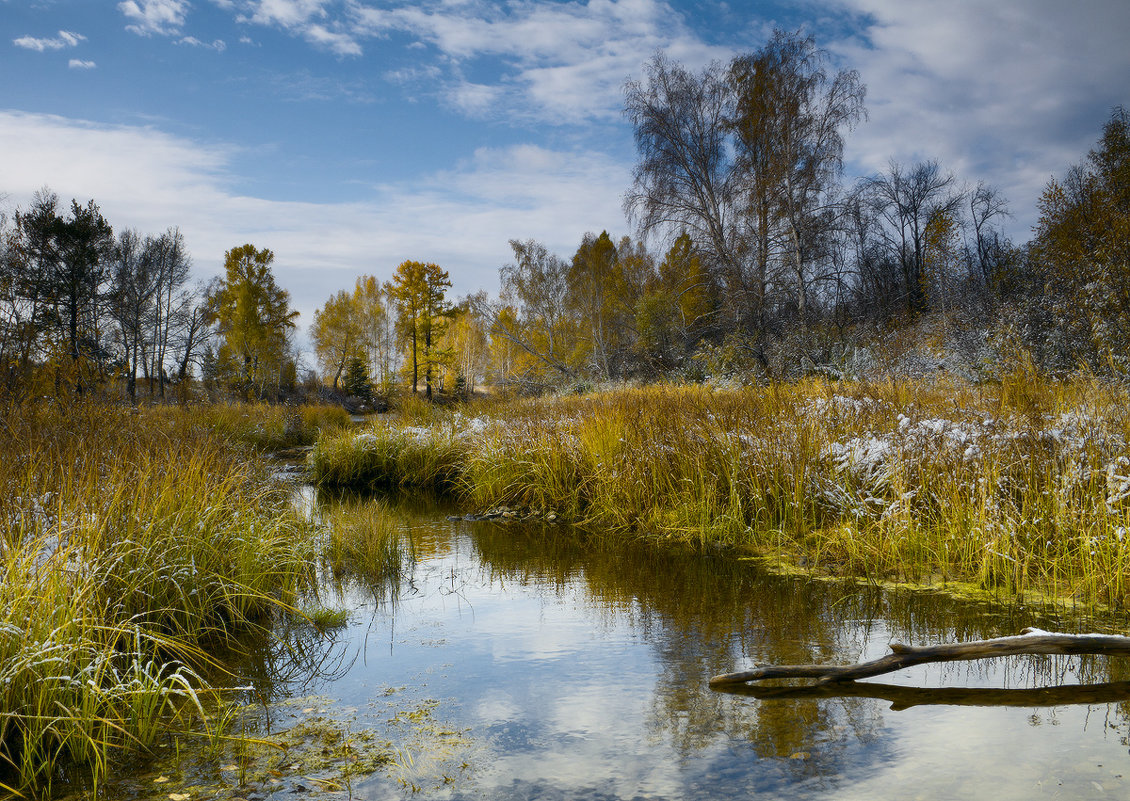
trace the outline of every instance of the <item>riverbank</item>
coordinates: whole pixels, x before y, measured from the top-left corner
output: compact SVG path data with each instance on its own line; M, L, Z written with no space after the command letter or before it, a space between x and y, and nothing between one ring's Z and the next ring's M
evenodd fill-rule
M471 407L392 421L376 420L363 429L328 434L320 438L309 459L314 481L323 486L366 488L398 486L428 487L452 494L471 511L499 507L532 511L609 536L643 537L738 549L810 572L925 585L971 585L1003 599L1033 598L1119 609L1127 605L1130 497L1130 398L1124 389L1084 378L1056 384L1020 372L988 386L942 380L859 383L812 381L731 390L697 386L656 386Z
M251 455L261 449L312 441L318 429L349 422L342 410L234 406L133 408L91 403L43 403L5 408L0 414L4 459L0 460L0 708L0 790L43 798L63 766L85 766L92 790L122 756L145 751L173 732L199 727L211 688L199 676L213 664L208 654L280 613L288 613L311 585L317 541L311 525L293 511L289 489L269 480L265 464Z

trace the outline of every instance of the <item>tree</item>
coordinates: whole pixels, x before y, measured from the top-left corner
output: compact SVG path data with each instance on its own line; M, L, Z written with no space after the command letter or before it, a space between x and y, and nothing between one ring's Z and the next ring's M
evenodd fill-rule
M451 311L450 322L444 334L442 348L452 354L450 371L453 375L452 385L456 395L466 400L473 396L478 378L485 370L488 349L486 323L477 311L485 302L485 293L481 292L459 302Z
M928 309L927 241L926 237L928 224L939 215L955 216L963 202L963 194L954 190L953 175L942 172L936 160L927 160L908 169L891 160L887 172L866 181L868 200L880 224L873 229L900 270L902 296L906 311L913 315Z
M678 366L691 344L695 331L701 328L713 309L710 281L688 235L683 234L678 237L646 285L636 305L635 316L638 356L648 372L671 370Z
M190 324L194 305L182 288L188 279L191 264L185 246L183 236L178 229L173 228L156 238L147 238L146 248L154 265L155 286L150 358L151 368L147 371L150 381L151 395L155 377L159 396L164 397L167 380L166 359L174 339L181 335L183 327Z
M1130 269L1130 116L1125 108L1116 108L1105 125L1097 146L1089 152L1085 162L1071 169L1063 180L1051 179L1039 202L1040 216L1030 253L1045 278L1044 290L1053 301L1053 310L1075 336L1080 355L1088 356L1093 368L1113 367L1123 373L1130 372Z
M993 226L993 220L1009 216L1007 202L995 187L979 182L974 190L968 194L970 224L972 229L972 241L967 260L970 265L970 272L987 286L996 289L1005 277L1002 273L1008 265L1012 248L1001 232Z
M442 360L442 354L436 347L445 326L449 310L445 302L445 289L452 287L449 275L436 264L406 261L398 266L389 290L397 308L399 329L403 340L411 347L412 381L413 393L417 392L421 361L424 368L427 399L432 399L432 379L437 366Z
M372 388L369 373L365 359L355 354L349 358L344 384L346 394L370 401L372 400Z
M137 373L143 350L142 340L145 336L157 286L157 278L152 260L140 235L134 229L126 229L120 232L115 249L112 271L111 314L118 328L118 334L124 360L126 364L126 393L131 402L136 401L136 385Z
M729 72L737 103L730 124L736 131L739 151L738 167L751 185L751 194L762 217L757 230L768 241L762 246L767 250L779 235L783 237L781 260L792 279L797 315L804 322L808 313L810 283L821 276L813 274L833 225L834 215L829 213L833 194L841 170L844 143L842 131L852 129L866 114L864 106L865 90L856 71L842 70L830 77L826 70L827 54L816 46L812 38L775 30L769 42L760 51L735 58Z
M793 309L802 321L808 317L813 285L832 277L831 241L839 208L833 200L842 164L843 134L864 117L864 89L854 71L827 72L827 56L807 37L776 31L762 50L736 57L727 68L714 63L695 76L659 53L648 65L646 84L630 80L625 86L625 110L633 125L639 158L625 206L642 234L688 235L718 289L727 328L753 340L757 357L765 365L763 337L770 332L791 293Z
M288 334L294 327L298 312L291 310L289 293L278 287L270 268L275 256L269 249L259 250L249 243L228 251L225 255L225 276L212 287L208 300L209 314L224 342L217 360L222 363L227 356L223 349L238 363L240 378L249 390L257 390L260 396L271 378L281 380L281 373L287 354Z
M142 239L136 231L124 230L117 239L111 273L110 305L127 369L127 396L135 400L137 368L141 368L149 382L150 394L164 397L168 374L165 363L174 347L180 352L178 376L185 378L188 364L200 342L204 316L196 295L183 289L191 269L182 234L176 229L170 229L159 236L148 236Z
M625 199L625 209L644 235L669 230L687 234L718 277L719 283L733 303L733 324L761 328L766 276L750 270L751 231L748 226L755 220L744 190L742 168L735 157L736 150L729 136L734 97L722 67L715 62L696 76L660 53L646 66L647 82L630 81L625 84L625 112L632 124L639 157L634 173L634 182Z
M47 280L50 264L50 250L48 241L38 246L32 235L38 230L48 231L50 226L38 226L32 222L37 210L45 210L53 216L57 199L41 191L35 195L31 212L23 215L17 213L14 222L9 224L6 218L0 218L0 366L4 371L4 382L8 390L14 392L20 390L30 375L34 358L38 355L43 334L47 326Z
M515 257L514 262L500 268L501 298L498 303L491 303L481 294L470 299L475 312L490 332L492 357L495 364L496 380L503 382L516 382L529 386L544 386L562 378L571 379L576 377L576 356L578 352L578 325L574 309L569 304L569 263L552 253L541 243L531 239L525 241L509 240Z
M395 361L397 357L394 316L391 307L392 302L389 285L383 285L373 276L362 276L357 279L353 295L361 341L368 363L370 377L375 379L382 392L387 393L391 385Z
M618 303L627 295L619 265L617 250L606 230L599 237L587 233L574 256L568 273L569 301L577 311L578 317L586 323L589 334L589 358L598 375L606 380L612 377L613 356L619 345Z
M69 217L58 216L58 197L44 189L35 195L31 210L26 213L16 212L24 263L31 269L22 284L36 343L41 332L53 336L47 347L55 359L57 386L62 381L60 357L69 361L69 375L76 392L82 393L90 378L88 374L91 366L101 369L105 356L101 341L102 305L105 299L105 283L114 243L112 229L92 199L85 207L73 200Z
M333 373L332 387L336 390L343 372L351 357L359 356L362 346L362 337L359 310L352 294L344 289L332 295L320 310L315 311L311 332L316 355L326 371Z

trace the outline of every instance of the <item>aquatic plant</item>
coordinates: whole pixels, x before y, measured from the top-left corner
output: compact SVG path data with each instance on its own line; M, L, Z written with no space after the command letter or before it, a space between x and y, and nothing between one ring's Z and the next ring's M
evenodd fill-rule
M377 597L395 596L401 576L406 573L414 557L409 543L401 535L403 525L387 504L379 500L367 500L363 502L341 502L327 506L322 521L326 531L322 552L323 558L337 578L349 577L359 579L371 589Z
M497 506L554 511L559 517L609 535L668 539L745 548L784 561L838 574L921 583L970 582L1005 598L1037 593L1071 602L1123 605L1130 594L1126 576L1130 503L1130 398L1125 389L1084 377L1053 383L1021 369L990 386L946 380L842 383L813 380L759 387L659 386L526 400L447 413L427 426L383 423L322 438L310 458L315 481L336 486L424 485L454 494L474 510Z
M80 403L11 407L0 413L4 458L0 465L0 781L9 792L46 796L60 765L86 764L96 785L118 753L144 750L171 730L183 729L200 714L201 668L210 664L205 649L266 620L271 611L292 606L311 581L314 544L309 525L291 510L288 491L267 481L263 466L247 459L201 424L201 415L168 409L139 410Z

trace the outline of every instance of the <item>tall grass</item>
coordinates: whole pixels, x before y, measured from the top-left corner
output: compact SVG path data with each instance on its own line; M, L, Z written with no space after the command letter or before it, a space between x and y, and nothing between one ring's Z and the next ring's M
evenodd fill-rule
M13 407L0 412L0 567L0 780L10 792L45 796L61 764L87 764L97 782L118 752L144 749L200 711L198 671L210 645L261 622L271 610L290 605L309 582L314 543L306 523L290 510L288 493L268 483L262 470L201 424L200 416L168 409L136 410L80 404Z
M377 597L393 597L397 595L401 577L406 574L414 558L411 547L401 535L403 524L390 507L381 500L366 500L358 502L344 501L328 506L324 514L325 541L322 557L337 579L350 578L358 580L373 591Z
M527 400L471 413L453 413L427 426L382 426L320 439L310 460L317 480L328 485L429 484L452 491L474 508L502 505L552 511L595 531L742 547L835 573L922 583L968 581L1007 598L1036 593L1068 601L1123 606L1130 597L1126 575L1130 502L1130 397L1124 389L1085 379L1055 384L1022 370L989 387L939 380L872 383L801 382L732 390L693 386L627 388L594 395Z
M164 425L195 426L231 443L239 443L264 452L313 444L320 431L346 428L352 424L349 415L341 406L327 405L311 405L293 406L239 403L198 404L186 407L153 407L140 412L148 419L164 419Z

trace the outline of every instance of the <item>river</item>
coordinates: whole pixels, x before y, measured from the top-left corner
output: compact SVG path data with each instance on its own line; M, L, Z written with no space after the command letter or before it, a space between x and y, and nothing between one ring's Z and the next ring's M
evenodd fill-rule
M1124 661L1094 657L1022 657L906 669L839 694L775 689L721 692L708 688L710 676L759 664L851 663L883 655L892 641L920 645L1014 634L1029 624L1060 631L1115 630L1120 621L1089 622L1022 609L993 607L944 596L770 575L754 563L725 556L588 540L568 527L458 520L434 504L397 504L414 558L398 587L326 583L323 601L349 611L349 623L325 636L296 627L237 669L251 705L238 712L238 731L263 737L290 731L290 750L250 754L220 742L205 754L184 750L108 783L107 798L214 798L501 799L939 799L1130 798L1130 670ZM1042 689L1062 685L1101 685L1078 692Z

